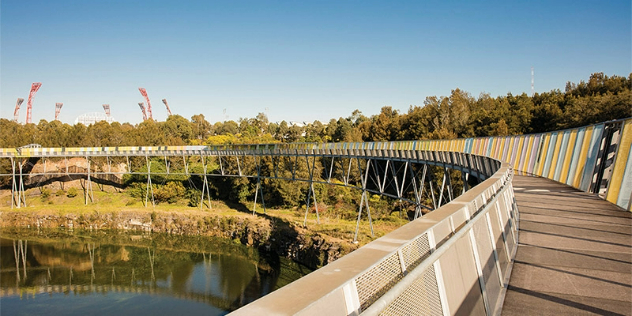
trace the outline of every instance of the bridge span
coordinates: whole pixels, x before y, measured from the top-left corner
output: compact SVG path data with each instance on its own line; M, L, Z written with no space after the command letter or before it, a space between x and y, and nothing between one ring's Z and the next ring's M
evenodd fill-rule
M415 207L416 220L291 284L236 311L236 315L267 314L335 315L412 314L433 315L521 313L525 311L516 301L526 296L573 308L577 311L620 313L630 310L630 214L630 197L632 193L632 118L567 130L528 135L432 141L321 144L289 144L180 147L74 148L40 148L0 149L0 156L11 160L12 172L3 175L13 177L13 192L17 193L16 207L26 202L20 196L23 186L23 175L18 175L28 158L86 157L88 180L91 172L90 161L99 157L145 157L146 168L136 172L150 174L152 165L149 157L164 157L168 173L172 157L183 156L183 168L187 175L187 155L197 155L206 167L205 159L215 159L222 167L216 176L249 176L257 179L268 178L329 183L354 187L364 192L358 213L358 224L365 205L370 222L370 211L366 192L385 195L408 201ZM578 267L558 267L554 263L523 260L533 245L562 256L568 254L579 256L574 259L606 259L617 264L617 274L577 271ZM563 277L602 282L595 290L587 289L574 297L558 295L535 283L524 285L518 275L539 275L544 270L555 276L543 283L558 285ZM622 221L613 233L596 226L556 221L557 217L572 219L578 216L620 217ZM451 190L447 168L461 171L466 184L468 175L477 178L478 185L467 189L458 197ZM590 304L600 298L594 294L605 286L616 285L618 307L613 310ZM537 177L520 178L514 191L514 173L547 178L569 186L564 189L524 189L531 184L545 186ZM617 248L617 254L599 253L566 246L584 242L601 244ZM526 209L538 207L548 214L542 218L543 223L526 222L518 210L524 203ZM588 234L574 239L559 233L565 229L583 232L613 234L623 240L612 241ZM552 209L560 201L555 194L573 196L568 200L561 200L565 207L580 207L585 200L605 202L580 210ZM444 169L444 175L436 197L431 180L439 183L426 172L430 168ZM240 167L240 160L247 157L255 163L254 173L246 175ZM318 179L313 172L317 158L323 166L326 179ZM295 171L299 163L307 165L308 177L298 177ZM259 162L265 157L271 158L273 167L266 170ZM521 198L523 193L538 201L540 206L529 206L529 200ZM432 206L424 205L423 193L432 196ZM567 195L571 187L588 193ZM575 287L588 287L591 283L570 283ZM567 310L544 308L545 312L558 312ZM306 201L315 199L312 187ZM526 245L520 234L533 239ZM352 179L352 167L357 169L357 179ZM423 208L435 209L421 217ZM584 220L598 224L598 219L591 217ZM604 204L614 210L603 213ZM204 167L202 177L210 176ZM542 304L530 308L546 307Z
M520 210L520 240L502 311L502 315L581 315L585 314L612 315L630 315L632 311L632 213L624 211L618 207L595 196L544 178L516 176L513 182L517 204Z

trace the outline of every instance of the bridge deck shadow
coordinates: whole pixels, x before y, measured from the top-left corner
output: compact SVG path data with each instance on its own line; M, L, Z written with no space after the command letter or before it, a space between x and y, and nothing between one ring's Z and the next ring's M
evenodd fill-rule
M544 178L515 176L513 184L520 215L520 228L518 248L502 311L502 315L575 315L588 314L611 315L632 315L632 226L632 214L608 202L562 184Z

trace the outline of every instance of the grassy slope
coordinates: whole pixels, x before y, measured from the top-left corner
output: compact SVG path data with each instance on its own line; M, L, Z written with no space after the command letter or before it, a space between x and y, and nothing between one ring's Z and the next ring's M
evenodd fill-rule
M128 211L140 213L165 212L175 212L194 216L199 215L205 216L210 215L238 217L252 216L252 201L245 204L226 203L222 201L212 201L212 208L189 207L184 200L171 204L163 203L153 207L150 202L147 208L141 200L133 198L123 191L119 192L110 187L106 186L102 192L98 187L94 187L94 201L85 205L83 191L79 190L79 195L72 198L63 195L57 196L55 191L47 198L42 197L40 189L36 188L27 190L27 208L10 208L11 191L6 190L0 191L0 212L31 212L43 215L47 214L60 215L72 214L77 215L88 215L95 212L102 213L114 213L122 211ZM308 216L306 227L308 232L321 234L352 242L356 226L356 221L329 217L326 212L320 214L320 225L316 220L316 215L313 208ZM363 211L358 240L361 246L399 227L407 222L395 214L385 219L372 221L376 238L372 238L370 228L365 211ZM286 209L272 209L268 208L265 213L269 219L280 219L296 227L302 227L305 214L305 208ZM257 204L257 214L262 215L263 211L261 205Z

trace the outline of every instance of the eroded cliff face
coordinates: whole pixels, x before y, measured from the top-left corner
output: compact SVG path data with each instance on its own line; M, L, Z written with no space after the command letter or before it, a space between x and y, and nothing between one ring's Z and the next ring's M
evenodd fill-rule
M56 214L52 212L38 211L22 211L0 211L0 227L28 227L32 229L55 228L98 230L130 230L181 235L197 235L223 237L237 241L245 245L259 248L263 252L272 252L280 256L286 257L314 269L321 267L356 249L358 246L353 243L310 231L279 219L261 216L242 215L238 216L209 215L202 212L192 212L184 214L180 212L154 211L122 211L106 213L93 212L88 215L64 214Z

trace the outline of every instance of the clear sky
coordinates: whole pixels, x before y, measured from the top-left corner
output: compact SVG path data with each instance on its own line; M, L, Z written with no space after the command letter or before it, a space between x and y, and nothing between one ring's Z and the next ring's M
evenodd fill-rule
M160 99L167 98L173 113L189 118L202 112L210 122L256 116L260 112L266 113L271 121L312 121L349 116L355 108L367 115L377 114L384 105L406 112L410 105L422 105L427 96L449 95L452 89L459 88L477 96L482 92L497 95L531 93L531 67L535 67L535 91L541 92L564 88L566 82L585 80L594 72L626 76L632 71L631 22L631 0L561 1L222 1L66 1L1 0L0 90L0 117L11 119L17 97L27 98L32 81L43 83L33 102L33 121L54 119L55 102L64 102L60 120L72 124L78 115L88 112L103 112L101 104L110 103L113 117L122 122L140 123L142 116L137 103L144 101L137 87L147 88L156 120L165 120L168 114ZM20 111L20 122L25 122L26 100Z

